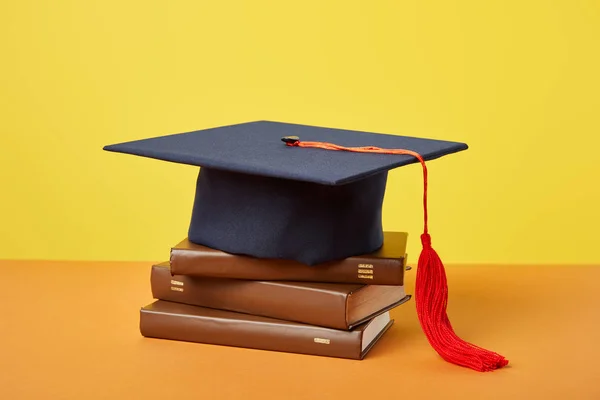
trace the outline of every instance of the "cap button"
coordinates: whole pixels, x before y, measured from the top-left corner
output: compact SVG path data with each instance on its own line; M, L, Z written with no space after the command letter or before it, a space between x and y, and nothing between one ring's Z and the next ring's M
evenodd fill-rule
M299 137L297 136L286 136L281 139L284 143L285 143L289 145L294 145L298 143L299 141Z

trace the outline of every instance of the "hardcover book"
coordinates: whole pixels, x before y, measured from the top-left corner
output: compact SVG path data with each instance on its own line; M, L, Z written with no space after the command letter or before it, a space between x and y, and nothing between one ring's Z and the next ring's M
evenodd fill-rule
M151 266L151 288L153 297L157 299L269 317L338 329L349 330L362 323L409 300L411 296L406 294L404 286L325 283L313 282L257 281L220 278L206 278L171 274L168 261Z
M404 271L406 263L407 232L384 232L384 241L382 247L372 253L314 265L306 265L294 260L266 259L228 253L193 243L186 238L172 248L170 252L170 263L173 274L181 275L256 280L263 280L344 283L351 283L381 285L403 285Z
M182 341L253 349L362 360L394 322L387 311L349 331L332 329L276 319L165 301L158 300L140 309L140 332L145 337L159 339Z

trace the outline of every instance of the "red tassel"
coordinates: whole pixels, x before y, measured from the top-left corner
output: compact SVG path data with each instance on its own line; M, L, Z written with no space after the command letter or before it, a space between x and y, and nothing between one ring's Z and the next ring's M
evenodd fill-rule
M421 238L423 248L419 258L415 288L415 298L417 313L421 326L430 344L443 359L449 362L483 372L497 369L505 366L509 363L504 357L494 352L480 348L461 339L456 335L450 323L446 312L448 296L448 291L444 265L436 252L432 247L427 224L427 169L423 158L417 153L409 150L399 149L384 149L370 146L364 147L346 147L324 142L302 142L296 137L287 137L282 139L288 146L321 148L320 149L370 153L411 155L417 158L422 165L424 181L424 193L423 197L424 213L424 231Z
M423 249L419 257L415 289L415 297L417 312L421 326L430 344L442 358L449 362L483 372L497 369L505 366L509 363L503 356L468 343L458 337L455 333L450 323L446 312L448 295L448 291L444 265L436 252L431 246L431 237L425 232L421 237Z

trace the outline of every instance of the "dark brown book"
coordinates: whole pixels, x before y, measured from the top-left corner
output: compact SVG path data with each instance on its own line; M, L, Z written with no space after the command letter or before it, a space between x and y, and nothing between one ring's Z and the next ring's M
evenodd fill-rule
M370 350L394 322L387 311L350 331L338 330L264 317L159 300L140 309L140 332L144 337L264 350L362 360Z
M404 286L345 284L308 282L256 281L219 278L203 278L171 274L168 261L151 266L151 287L153 298L193 305L232 311L292 321L331 328L348 330L409 300L410 296L405 294Z
M340 260L311 266L302 264L294 260L265 259L242 255L235 255L190 242L187 238L170 249L170 262L172 273L179 275L253 280L290 281L369 284L378 285L403 285L404 273L406 261L407 232L384 232L384 242L381 248L372 253L360 256L355 256Z

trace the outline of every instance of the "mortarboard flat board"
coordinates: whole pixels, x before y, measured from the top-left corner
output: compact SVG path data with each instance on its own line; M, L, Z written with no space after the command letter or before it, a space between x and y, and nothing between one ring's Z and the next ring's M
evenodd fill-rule
M104 150L123 153L200 167L188 233L189 241L231 253L263 258L290 259L317 267L320 263L373 252L383 244L382 207L389 170L418 162L422 164L424 179L424 231L421 237L423 250L419 258L415 295L419 319L430 343L445 360L480 371L489 371L506 365L508 361L500 355L469 344L456 336L446 316L447 289L443 264L432 248L427 226L427 173L425 162L468 149L467 144L451 141L268 121L256 121L132 141L105 146Z
M196 191L188 233L189 241L231 253L257 257L291 259L310 265L372 252L381 247L383 238L381 209L389 170L416 162L415 158L408 155L387 155L324 151L320 149L294 149L284 145L281 137L296 136L308 141L315 140L333 142L347 146L373 146L413 149L429 160L467 149L464 143L265 121L258 121L139 140L106 146L105 150L124 153L201 167L196 184Z

